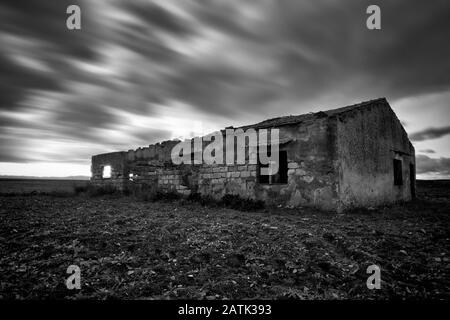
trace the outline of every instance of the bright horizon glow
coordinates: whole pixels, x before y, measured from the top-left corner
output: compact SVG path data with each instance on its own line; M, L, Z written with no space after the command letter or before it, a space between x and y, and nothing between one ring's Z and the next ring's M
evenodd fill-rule
M109 165L105 166L104 165L103 170L102 177L105 178L111 178L111 166Z
M42 162L34 163L10 163L0 162L0 175L18 176L41 177L57 177L80 176L84 176L91 177L90 169L90 165L63 163L46 163ZM417 174L417 179L424 180L429 180L450 179L450 177L436 174Z
M12 163L0 162L0 175L22 176L45 177L52 177L83 176L91 177L90 169L90 165L79 164L65 163L38 162L34 163Z

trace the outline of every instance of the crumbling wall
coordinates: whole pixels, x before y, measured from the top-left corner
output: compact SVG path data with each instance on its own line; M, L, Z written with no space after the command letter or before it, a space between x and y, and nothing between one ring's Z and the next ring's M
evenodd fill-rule
M409 141L406 133L395 114L386 102L380 102L366 107L341 114L336 117L338 161L336 163L336 170L339 174L339 200L338 211L354 207L370 207L402 200L408 200L412 199L410 175L410 164L415 166L415 150ZM403 185L394 185L393 159L398 159L402 161Z
M92 156L91 165L91 184L98 186L111 186L116 188L120 190L124 189L125 182L127 181L128 167L126 159L128 153L124 152L112 152L114 153L109 153ZM106 166L111 166L111 178L103 178L103 168Z
M254 190L257 198L271 204L275 204L288 205L293 207L306 206L311 206L320 208L326 210L334 210L338 199L337 190L338 179L334 171L335 151L335 132L330 126L329 118L324 115L318 114L313 118L296 125L285 126L280 129L280 133L281 139L291 139L291 142L281 149L287 151L288 171L288 180L287 184L280 184L270 185L257 183Z
M195 167L188 165L175 166L172 162L171 155L172 148L180 142L176 140L170 140L146 147L128 151L126 158L128 170L128 180L125 185L127 189L152 192L159 190L165 192L177 192L184 195L190 194L195 188L190 176L194 175L195 171Z
M217 199L221 198L226 194L235 194L245 198L256 199L255 190L257 166L254 164L242 164L240 165L205 165L201 167L199 172L198 187L199 192L203 195L207 195Z
M169 192L176 192L186 196L197 191L196 170L193 166L186 167L188 166L158 166L160 167L149 165L151 166L146 166L134 167L134 170L127 183L127 188L131 190L135 190L152 192L156 191Z
M151 161L150 164L157 165L171 164L171 151L174 146L180 141L176 140L169 140L163 142L151 145L147 147L141 148L134 150L129 150L127 153L127 158L128 162Z
M319 115L299 124L289 125L278 127L280 131L280 143L279 150L287 152L288 179L286 183L270 184L260 183L258 175L258 165L249 163L250 151L246 150L246 163L233 165L218 164L214 165L202 165L199 170L198 189L202 195L208 195L218 199L227 194L235 194L245 198L261 200L269 204L288 206L313 206L328 210L334 210L338 199L337 190L338 179L334 171L335 151L335 133L330 126L327 116ZM248 140L246 146L248 150Z
M295 122L278 123L269 121L253 126L248 126L243 129L279 129L279 147L282 152L286 152L287 181L269 184L258 176L259 164L250 163L248 159L255 155L246 140L245 164L226 165L226 131L222 131L224 143L224 163L212 164L187 164L175 165L171 160L172 149L180 141L167 141L135 150L99 155L92 157L92 181L98 185L112 184L120 189L137 189L144 192L160 191L172 191L185 195L195 192L218 199L227 194L235 194L245 198L261 200L269 204L293 206L312 206L327 210L341 210L361 206L372 206L402 200L409 200L412 196L415 177L415 157L414 150L401 124L386 101L382 99L357 108L348 108L338 109L334 112L321 112L297 118ZM393 158L402 161L402 185L394 185ZM112 175L110 179L102 179L101 170L104 165L112 165ZM203 149L210 143L207 138L203 143Z
M282 126L278 128L280 133L280 150L287 151L287 158L288 178L286 183L272 184L264 184L258 181L258 164L250 163L249 159L254 155L246 139L246 149L245 164L225 165L226 154L224 142L224 163L220 164L174 165L171 158L171 150L180 141L169 141L143 148L126 152L112 153L93 157L93 174L92 181L99 185L112 184L121 189L128 189L152 192L156 190L167 191L173 191L186 195L197 192L203 195L219 199L226 194L235 194L245 198L260 200L270 204L294 206L314 206L329 210L333 209L337 200L337 179L333 171L334 151L334 136L330 134L330 125L327 116L319 115L301 123ZM100 172L103 165L111 165L114 173L111 179L101 179ZM210 142L204 141L203 148Z

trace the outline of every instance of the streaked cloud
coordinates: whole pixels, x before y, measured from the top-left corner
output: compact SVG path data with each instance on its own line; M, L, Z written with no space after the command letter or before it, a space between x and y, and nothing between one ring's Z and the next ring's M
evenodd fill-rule
M450 126L445 126L447 127L435 128L428 128L424 130L418 132L412 133L409 138L413 141L420 141L429 140L433 139L440 138L449 134L450 134Z
M383 96L387 98L422 150L429 147L420 145L422 139L443 134L426 128L445 129L442 120L448 113L450 81L450 44L447 40L449 27L450 6L447 0L437 0L432 3L417 0L379 1L382 12L382 30L374 32L365 28L366 10L371 1L350 0L343 3L336 1L252 0L154 0L100 0L96 1L76 0L5 0L0 5L0 130L1 162L60 162L89 164L90 154L135 148L165 139L187 137L199 128L211 131L229 125L247 124L275 116L302 113L335 107ZM69 4L80 5L82 12L82 30L70 31L65 28L66 9ZM439 157L448 152L442 144L431 146ZM428 114L423 117L424 99Z
M424 150L420 150L418 151L422 153L433 154L437 152L432 149L426 149Z

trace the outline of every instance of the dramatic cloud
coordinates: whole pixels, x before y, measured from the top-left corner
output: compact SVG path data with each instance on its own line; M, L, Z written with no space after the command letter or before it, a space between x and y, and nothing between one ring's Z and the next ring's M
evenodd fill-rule
M432 149L425 149L424 150L420 150L418 151L422 153L433 154L437 152Z
M446 126L448 127L436 128L428 128L424 130L417 132L414 133L410 135L410 139L413 141L421 141L439 138L444 136L450 134L450 126Z
M447 40L450 27L450 5L447 0L436 0L431 3L419 0L377 1L382 10L382 30L371 31L366 28L366 8L373 2L366 0L333 1L259 0L133 0L57 0L7 0L0 3L0 162L29 162L38 161L80 163L89 164L90 154L134 148L170 138L190 136L197 129L211 131L226 126L252 123L269 117L315 111L386 96L394 108L399 100L407 109L412 98L433 94L442 95L450 89L450 44ZM80 5L82 30L69 31L66 27L66 7L72 4ZM445 133L419 131L411 136L418 141ZM407 116L408 130L417 131L420 119ZM428 127L440 126L429 120Z
M443 158L445 157L437 158L431 158L427 156L423 155L416 155L416 170L417 174L436 174L442 176L442 178L450 178L450 158Z

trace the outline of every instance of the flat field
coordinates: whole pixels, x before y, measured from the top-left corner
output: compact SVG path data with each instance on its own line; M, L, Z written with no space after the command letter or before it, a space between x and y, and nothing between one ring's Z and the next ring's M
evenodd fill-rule
M251 212L243 212L212 205L205 206L185 200L146 202L130 197L109 196L97 197L80 196L18 195L0 196L0 299L238 299L242 298L309 299L450 299L450 181L418 181L418 200L370 210L357 210L343 214L333 214L305 208L295 209L274 208ZM68 290L65 284L66 272L68 265L78 265L81 270L81 290ZM369 290L366 285L368 265L377 264L381 270L381 290Z
M88 180L61 180L39 179L0 179L0 194L5 195L17 194L44 193L70 193L74 192L74 188L80 186L84 186L88 184Z

